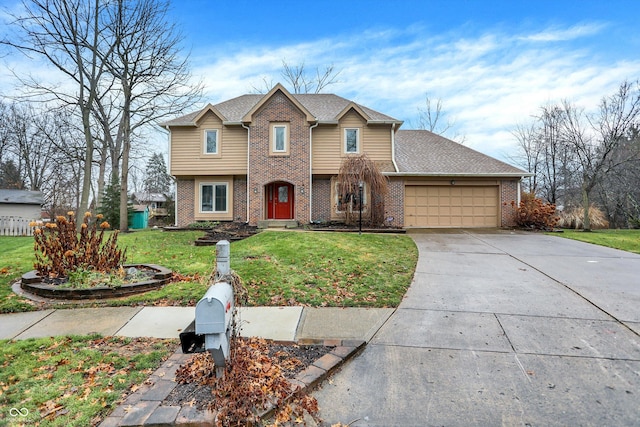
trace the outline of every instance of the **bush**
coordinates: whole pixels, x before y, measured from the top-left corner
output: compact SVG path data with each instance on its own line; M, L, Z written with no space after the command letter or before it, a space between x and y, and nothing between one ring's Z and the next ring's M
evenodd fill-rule
M105 272L112 271L124 263L126 256L126 250L120 250L117 246L117 230L104 242L104 231L110 227L109 223L105 221L98 223L103 219L102 215L97 215L95 220L91 221L92 216L90 212L85 213L79 234L76 230L76 219L73 212L68 212L67 217L63 216L56 217L55 221L44 224L40 222L30 224L34 229L34 248L36 260L34 267L39 273L41 277L68 277L71 272L82 270Z
M516 210L516 224L521 227L545 230L553 229L556 225L559 218L555 215L556 209L555 204L545 203L541 200L530 193L523 193L520 203ZM516 202L511 203L515 205Z
M577 206L565 210L560 213L559 216L558 226L564 228L580 229L584 228L584 211L583 207L577 207ZM590 229L605 229L609 228L609 223L604 213L598 208L592 205L591 204L589 211Z

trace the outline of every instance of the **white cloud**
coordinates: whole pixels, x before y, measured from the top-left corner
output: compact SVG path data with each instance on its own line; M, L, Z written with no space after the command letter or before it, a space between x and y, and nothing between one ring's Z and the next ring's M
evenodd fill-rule
M208 89L213 99L220 100L239 95L266 76L269 81L280 81L281 62L284 57L291 64L304 62L309 70L332 63L341 71L338 84L331 86L330 91L402 120L408 123L417 117L419 107L424 108L425 93L434 99L442 99L445 111L457 123L451 134L464 135L466 145L501 158L516 147L511 130L537 112L545 103L568 99L590 108L594 108L600 98L613 92L622 81L640 76L640 62L630 54L629 58L598 59L588 45L565 43L559 46L556 41L574 40L598 34L605 26L601 24L582 24L569 27L538 30L529 34L507 34L503 31L486 33L473 37L452 33L435 37L413 28L402 37L398 31L380 31L298 44L270 47L262 47L236 52L226 52L225 59L197 68L210 74ZM409 40L399 45L394 44L395 37Z

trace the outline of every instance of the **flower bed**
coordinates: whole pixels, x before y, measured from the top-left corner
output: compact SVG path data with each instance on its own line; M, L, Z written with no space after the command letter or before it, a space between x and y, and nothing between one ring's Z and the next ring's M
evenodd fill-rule
M153 264L135 264L133 265L123 265L125 269L132 268L150 270L152 273L148 279L120 285L116 286L97 286L89 288L78 288L66 287L53 283L48 283L39 275L37 270L30 271L22 276L20 287L27 292L46 298L70 300L99 299L117 298L145 292L151 290L159 288L170 282L172 277L172 271L164 267Z

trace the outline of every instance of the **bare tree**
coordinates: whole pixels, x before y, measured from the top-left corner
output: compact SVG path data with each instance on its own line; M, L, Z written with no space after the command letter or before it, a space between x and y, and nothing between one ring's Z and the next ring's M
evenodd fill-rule
M580 169L583 216L583 230L590 230L589 212L591 192L599 181L622 166L640 160L638 150L632 150L623 156L616 156L620 148L629 138L630 133L633 128L637 128L640 115L640 89L628 82L622 82L616 93L601 100L597 113L591 116L586 115L567 101L563 102L564 117L563 130L563 137L574 151L579 161Z
M316 67L312 74L309 74L304 61L296 65L290 65L287 61L283 59L282 64L281 76L286 84L292 92L297 94L320 93L329 86L338 82L337 79L341 71L336 69L333 63L322 68ZM268 79L267 77L263 77L260 86L252 86L253 91L257 93L266 93L275 85L272 79Z
M455 121L448 118L446 113L443 110L443 102L440 98L433 100L428 93L425 96L425 108L418 108L418 116L417 123L414 125L417 129L430 131L439 135L444 135L455 127ZM462 135L454 134L451 138L461 143L464 143L465 137Z
M54 100L77 107L81 117L85 140L85 144L82 191L79 204L79 210L84 211L88 209L91 186L93 151L93 141L90 118L93 105L99 93L101 80L105 70L105 65L98 52L112 49L102 35L102 11L107 4L99 0L84 1L80 0L24 0L23 4L24 14L20 16L14 16L13 26L16 30L14 39L3 39L1 43L17 49L28 56L33 55L50 64L66 78L66 82L75 85L72 90L66 85L44 83L30 76L16 76L26 87L31 89L30 96Z
M538 174L543 166L544 156L537 124L535 122L528 125L521 124L516 126L515 130L512 131L512 135L516 138L519 150L519 154L512 157L513 161L524 168L533 175L527 178L525 182L527 185L527 192L537 195L538 189Z
M177 113L190 106L201 97L201 85L192 86L187 60L179 55L181 38L174 25L170 24L167 19L169 3L165 1L149 0L130 1L124 0L116 0L116 7L110 10L109 31L115 41L112 56L103 58L118 88L117 97L119 101L119 118L115 134L116 147L122 147L121 152L113 152L112 156L118 154L121 160L120 179L121 190L120 209L120 230L128 229L127 214L129 165L132 142L138 129L152 122Z

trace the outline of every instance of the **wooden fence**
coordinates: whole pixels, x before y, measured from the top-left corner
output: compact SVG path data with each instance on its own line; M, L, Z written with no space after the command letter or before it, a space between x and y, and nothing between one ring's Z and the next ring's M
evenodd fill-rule
M30 222L34 220L30 219L11 216L0 216L0 236L33 236L33 228L29 226Z

